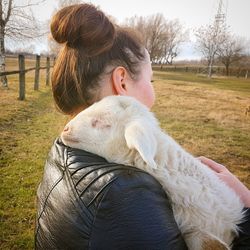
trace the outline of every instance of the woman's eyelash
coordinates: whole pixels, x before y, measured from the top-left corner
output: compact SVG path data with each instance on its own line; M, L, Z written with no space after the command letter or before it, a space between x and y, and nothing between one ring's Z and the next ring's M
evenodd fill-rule
M155 80L151 80L151 83L155 82L153 81Z

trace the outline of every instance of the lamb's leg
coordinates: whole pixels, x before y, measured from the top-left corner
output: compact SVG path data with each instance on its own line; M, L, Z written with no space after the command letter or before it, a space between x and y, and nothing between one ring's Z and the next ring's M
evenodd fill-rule
M208 233L204 232L194 232L187 234L183 235L186 243L188 247L188 249L193 250L230 250L230 247L226 244L216 237Z
M201 250L202 248L202 243L203 243L201 239L199 234L197 233L191 232L193 233L184 234L183 236L185 241L187 245L189 250Z

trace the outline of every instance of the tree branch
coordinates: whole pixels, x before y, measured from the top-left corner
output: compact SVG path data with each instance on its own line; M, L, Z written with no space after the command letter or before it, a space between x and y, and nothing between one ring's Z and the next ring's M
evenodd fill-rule
M5 18L4 22L5 26L8 22L11 15L12 7L13 0L9 0L9 5L8 6L6 18Z
M27 1L29 2L25 5L15 5L14 8L19 8L17 9L24 8L25 8L39 5L40 4L45 2L47 0L40 0L35 3L30 3L30 1Z

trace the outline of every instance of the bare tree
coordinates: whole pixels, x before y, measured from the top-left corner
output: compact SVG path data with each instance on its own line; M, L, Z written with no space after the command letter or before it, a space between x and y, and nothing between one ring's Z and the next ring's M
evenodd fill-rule
M160 62L164 64L172 64L174 58L178 56L179 52L179 45L184 42L188 40L188 31L184 29L178 19L174 19L176 20L169 21L166 26L166 30L162 49L161 48L161 53Z
M179 46L183 41L187 40L187 33L182 26L178 20L168 21L165 19L163 15L158 13L158 14L153 15L146 17L138 17L136 16L126 20L125 25L134 28L140 32L144 38L144 42L146 47L149 52L151 61L172 64L173 59L178 55L179 51Z
M145 36L146 40L146 47L149 52L152 61L156 60L161 57L163 45L167 36L167 25L166 20L162 14L157 14L155 15L149 16L146 22L147 26L146 27L146 32Z
M163 15L158 13L158 14L153 15L146 17L138 17L136 16L126 20L126 24L125 25L133 28L140 32L144 40L144 43L150 55L150 57L151 61L158 60L162 55L162 51L164 46L164 42L166 41L168 36L167 31L167 22Z
M83 3L83 0L58 0L58 9L60 9L67 6L75 4Z
M199 50L203 55L207 62L208 66L208 77L211 78L212 74L212 69L214 62L216 56L219 52L221 44L225 42L227 34L227 29L225 25L219 26L215 23L213 25L209 25L198 29L195 34L197 39L197 50Z
M22 39L32 39L41 35L38 22L36 20L31 10L31 6L38 5L46 0L25 0L21 1L13 0L0 0L0 72L5 72L5 42L7 37L11 41L22 41ZM3 86L8 87L8 84L6 76L2 76L0 80L1 80Z
M218 53L218 58L221 63L225 65L226 73L227 77L229 74L229 69L230 65L239 61L244 58L245 51L246 47L244 42L245 41L241 39L234 36L230 34L226 34L228 35L225 38L225 42L220 45Z
M245 52L245 54L240 61L239 61L233 64L236 65L238 65L236 66L240 68L244 68L246 69L245 76L246 80L250 74L250 54L249 52Z

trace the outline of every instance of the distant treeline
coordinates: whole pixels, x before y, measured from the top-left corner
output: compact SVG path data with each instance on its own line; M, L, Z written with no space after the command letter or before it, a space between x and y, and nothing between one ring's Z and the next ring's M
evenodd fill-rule
M202 65L181 65L177 64L173 65L164 65L154 64L153 66L153 70L163 71L176 72L189 72L197 74L207 74L208 70L208 68L206 66ZM249 77L250 69L250 68L242 67L233 67L229 69L229 76L242 77L247 78ZM213 74L225 76L227 75L225 67L221 66L213 66L212 70L213 72Z

